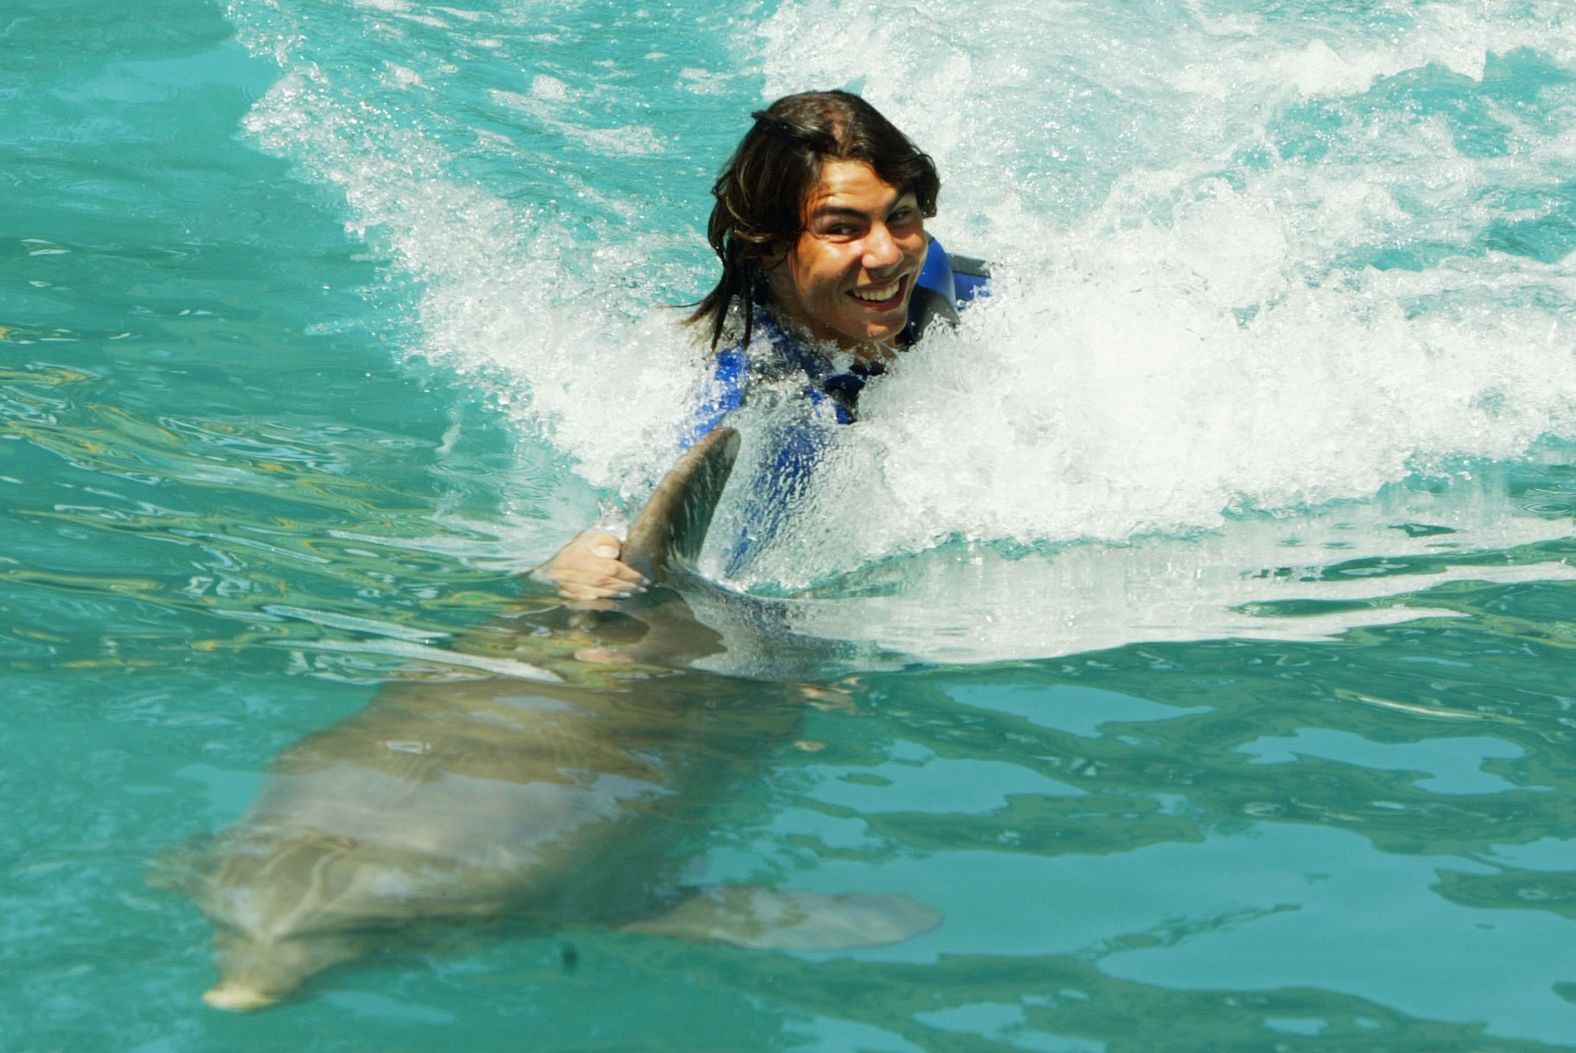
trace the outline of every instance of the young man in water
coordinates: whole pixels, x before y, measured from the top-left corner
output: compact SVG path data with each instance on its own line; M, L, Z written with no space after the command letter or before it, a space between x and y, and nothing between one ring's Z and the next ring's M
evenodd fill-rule
M847 382L835 386L806 363L800 348L822 344L853 356L854 393L863 377L878 373L910 335L910 305L928 249L923 220L935 215L940 183L932 160L862 98L843 91L792 94L753 114L754 122L716 181L707 238L723 264L722 277L687 321L707 327L714 356L727 336L730 345L719 358L748 354L753 337L766 336L771 353L805 369L816 386L807 394L815 400L828 396L838 402L837 420L853 419ZM584 532L534 572L556 586L563 598L589 606L603 606L645 587L642 574L620 561L621 541L604 530ZM743 399L742 371L733 392L701 422L696 439Z

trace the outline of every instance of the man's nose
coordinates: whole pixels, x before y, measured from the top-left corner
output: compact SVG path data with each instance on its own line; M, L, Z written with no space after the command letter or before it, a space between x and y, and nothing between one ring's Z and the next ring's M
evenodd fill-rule
M877 223L870 230L865 240L863 258L864 265L867 270L876 271L893 267L903 259L902 250L885 223Z

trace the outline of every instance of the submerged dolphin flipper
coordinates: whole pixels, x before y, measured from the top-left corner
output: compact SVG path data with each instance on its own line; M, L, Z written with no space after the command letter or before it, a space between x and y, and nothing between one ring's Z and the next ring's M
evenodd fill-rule
M943 918L929 907L901 895L873 893L826 894L799 890L781 890L758 886L722 886L702 891L660 916L626 925L622 930L760 949L795 950L828 950L879 946L900 942L934 928Z

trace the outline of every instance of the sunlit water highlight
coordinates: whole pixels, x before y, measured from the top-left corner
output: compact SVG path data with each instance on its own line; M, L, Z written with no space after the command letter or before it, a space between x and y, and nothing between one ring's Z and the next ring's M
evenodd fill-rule
M510 1048L574 1049L1525 1050L1574 1047L1572 740L1576 483L1576 22L1561 0L1341 3L909 4L846 0L667 5L163 0L125 10L19 0L0 14L0 510L0 672L7 711L0 1049ZM937 931L888 950L786 956L507 924L330 974L298 1004L257 1019L218 1016L195 1001L210 976L206 924L187 903L146 887L149 860L243 812L270 756L362 706L387 678L473 675L448 645L514 601L512 578L588 521L625 517L671 458L703 359L668 307L704 291L706 187L749 110L785 90L858 87L935 154L945 179L937 236L996 265L995 294L873 386L787 535L728 582L773 598L824 691L800 731L681 847L696 882L754 881L829 892L902 890L946 915ZM736 667L770 673L774 655L739 652Z

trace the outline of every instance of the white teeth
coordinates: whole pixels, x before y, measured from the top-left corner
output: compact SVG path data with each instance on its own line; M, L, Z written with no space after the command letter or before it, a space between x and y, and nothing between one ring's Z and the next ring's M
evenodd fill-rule
M883 288L864 292L854 291L853 295L857 298L869 302L879 302L892 298L897 292L900 283L895 283Z

